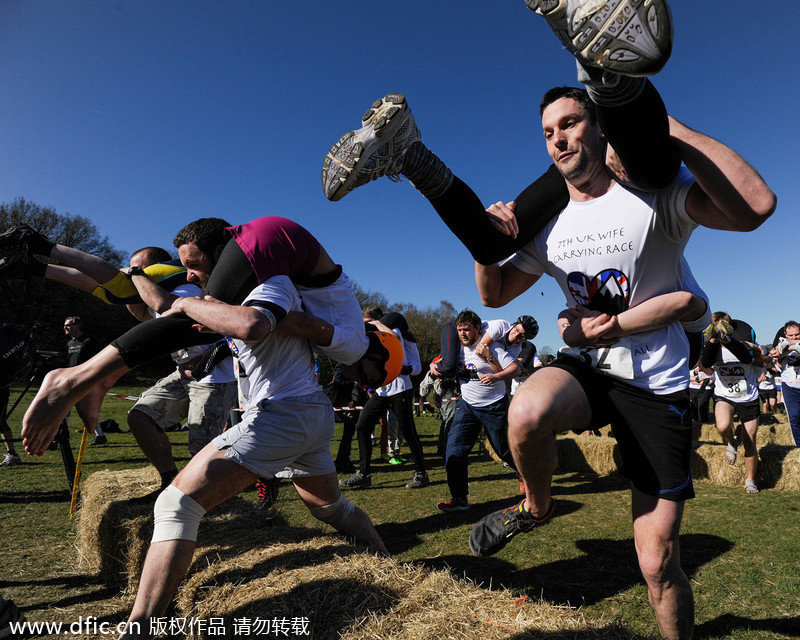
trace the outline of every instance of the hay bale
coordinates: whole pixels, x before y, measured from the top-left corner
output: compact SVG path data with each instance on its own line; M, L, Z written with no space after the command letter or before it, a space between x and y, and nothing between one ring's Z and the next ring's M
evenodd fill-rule
M177 603L182 615L199 619L222 618L227 635L234 635L242 620L273 619L286 620L307 619L309 636L319 640L365 640L379 638L398 640L416 640L420 638L501 640L510 637L523 638L528 630L536 637L555 632L560 638L588 635L599 638L633 638L633 633L617 626L606 628L571 609L542 603L517 604L509 591L489 591L454 577L447 572L408 565L343 546L339 538L318 536L298 543L249 550L227 561L210 565L192 576L179 591ZM206 639L206 633L196 633L188 638Z
M443 571L407 565L360 550L336 536L321 535L319 530L290 526L282 516L275 517L268 526L252 527L253 504L234 497L208 513L203 520L191 569L176 595L174 616L188 621L222 619L226 637L244 633L242 624L272 624L275 619L300 624L306 617L310 636L318 640L364 640L378 638L405 640L436 637L444 640L541 638L552 634L560 638L636 638L633 632L618 625L593 621L574 609L529 601L517 603L512 592L483 589ZM126 580L129 593L134 593L153 525L138 509L125 508L125 499L150 491L152 475L141 471L99 472L89 477L85 483L80 540L81 558L97 567L116 568L118 583ZM201 639L219 635L219 626L210 631L189 626L186 638ZM282 636L262 628L262 635Z
M558 437L556 441L558 456L558 469L562 471L593 472L602 475L609 475L618 471L621 460L615 439L609 437L589 435L574 435L570 434Z
M130 562L141 562L147 544L142 541L152 533L152 505L128 505L128 499L149 493L160 486L160 478L153 467L117 472L106 470L93 473L85 480L81 492L81 508L79 512L77 545L80 565L86 570L96 573L103 581L112 586L124 587Z
M777 422L773 424L761 424L758 429L757 440L759 446L763 446L772 444L786 446L794 446L790 428L786 416L779 414L777 417ZM721 438L714 424L703 424L695 423L695 428L693 434L694 440L704 443L717 443L721 442ZM741 429L743 425L739 424L735 424L737 431Z
M605 475L617 473L622 462L614 438L572 434L559 436L556 441L558 454L558 472L589 472ZM756 482L761 489L800 490L800 448L775 444L766 444L759 447L759 464ZM693 479L728 486L743 486L746 476L743 450L740 446L736 466L730 466L722 459L726 447L719 441L714 444L696 444L691 459L691 474Z

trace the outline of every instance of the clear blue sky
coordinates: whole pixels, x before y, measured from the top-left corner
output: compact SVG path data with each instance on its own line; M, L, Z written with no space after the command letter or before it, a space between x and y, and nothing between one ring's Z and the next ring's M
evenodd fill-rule
M360 125L361 114L377 98L389 92L404 92L413 108L425 140L487 203L511 199L548 166L538 116L538 99L551 86L575 83L574 63L541 19L526 9L523 1L369 0L330 2L107 0L100 1L0 0L0 203L22 197L65 214L88 216L116 247L129 252L145 245L170 246L175 231L194 218L219 215L237 224L262 215L285 215L306 225L364 289L383 292L390 301L435 306L444 298L460 309L469 306L486 319L531 313L543 327L537 345L561 346L554 321L564 297L549 278L502 310L482 309L475 290L470 257L413 187L380 179L334 204L324 199L319 180L322 158L339 135ZM747 234L698 229L690 242L686 256L714 306L751 323L764 343L787 318L800 318L796 254L798 177L800 48L796 35L800 6L796 0L755 3L742 0L676 0L671 3L676 32L673 58L654 80L673 116L731 145L760 170L779 197L778 211L760 230Z

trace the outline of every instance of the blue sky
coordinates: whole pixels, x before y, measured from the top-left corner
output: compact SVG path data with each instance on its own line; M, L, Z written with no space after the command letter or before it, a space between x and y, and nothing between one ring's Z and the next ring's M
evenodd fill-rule
M147 245L170 246L175 232L193 218L219 215L237 224L262 215L284 215L305 224L364 289L383 292L390 301L436 307L443 298L460 308L471 307L486 319L532 313L542 326L537 345L561 346L554 319L564 305L563 295L548 278L502 310L483 309L475 291L472 260L413 187L380 179L333 204L324 198L320 185L321 159L340 134L359 126L362 113L377 98L389 92L404 92L415 113L424 139L486 203L512 199L548 166L538 115L538 100L549 87L574 83L574 64L541 18L527 10L523 1L372 0L327 2L107 0L101 1L0 0L0 203L22 197L60 212L89 217L117 248L128 251ZM794 0L756 4L742 0L679 0L671 3L676 35L672 59L654 80L673 116L731 145L758 169L779 196L778 212L756 232L744 234L699 229L685 253L713 306L751 323L764 343L786 319L799 317L794 213L800 194L797 168L800 48L796 36L800 5Z

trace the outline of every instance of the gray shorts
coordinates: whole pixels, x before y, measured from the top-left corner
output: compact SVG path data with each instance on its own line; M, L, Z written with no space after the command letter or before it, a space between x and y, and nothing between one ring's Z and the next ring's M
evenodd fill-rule
M143 392L131 411L138 410L149 416L162 430L187 420L189 435L188 448L191 455L196 454L224 429L230 410L238 405L236 382L203 384L188 380L180 376L179 371L175 372L159 380L155 385Z
M276 476L287 478L324 475L336 472L330 448L334 430L334 415L331 403L323 392L319 391L308 395L285 398L280 400L265 400L245 411L241 422L214 439L212 443L217 449L226 451L226 458L264 478Z

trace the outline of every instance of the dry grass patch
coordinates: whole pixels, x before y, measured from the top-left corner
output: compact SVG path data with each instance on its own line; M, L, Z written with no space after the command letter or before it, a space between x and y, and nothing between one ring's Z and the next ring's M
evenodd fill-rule
M253 505L236 497L206 514L200 529L198 546L188 577L175 596L176 616L204 619L223 618L227 635L233 635L243 620L307 620L309 635L316 640L363 640L379 638L413 640L421 638L501 640L528 638L635 638L635 634L622 626L589 620L578 610L517 598L507 590L486 590L441 570L433 570L376 556L320 529L292 527L280 514L266 525L253 526ZM144 507L127 508L125 499L149 492L155 480L151 470L116 472L99 472L88 478L83 490L84 504L81 514L79 548L82 559L112 583L123 585L130 596L134 593L152 526L152 516L142 513ZM202 633L188 638L206 638Z

